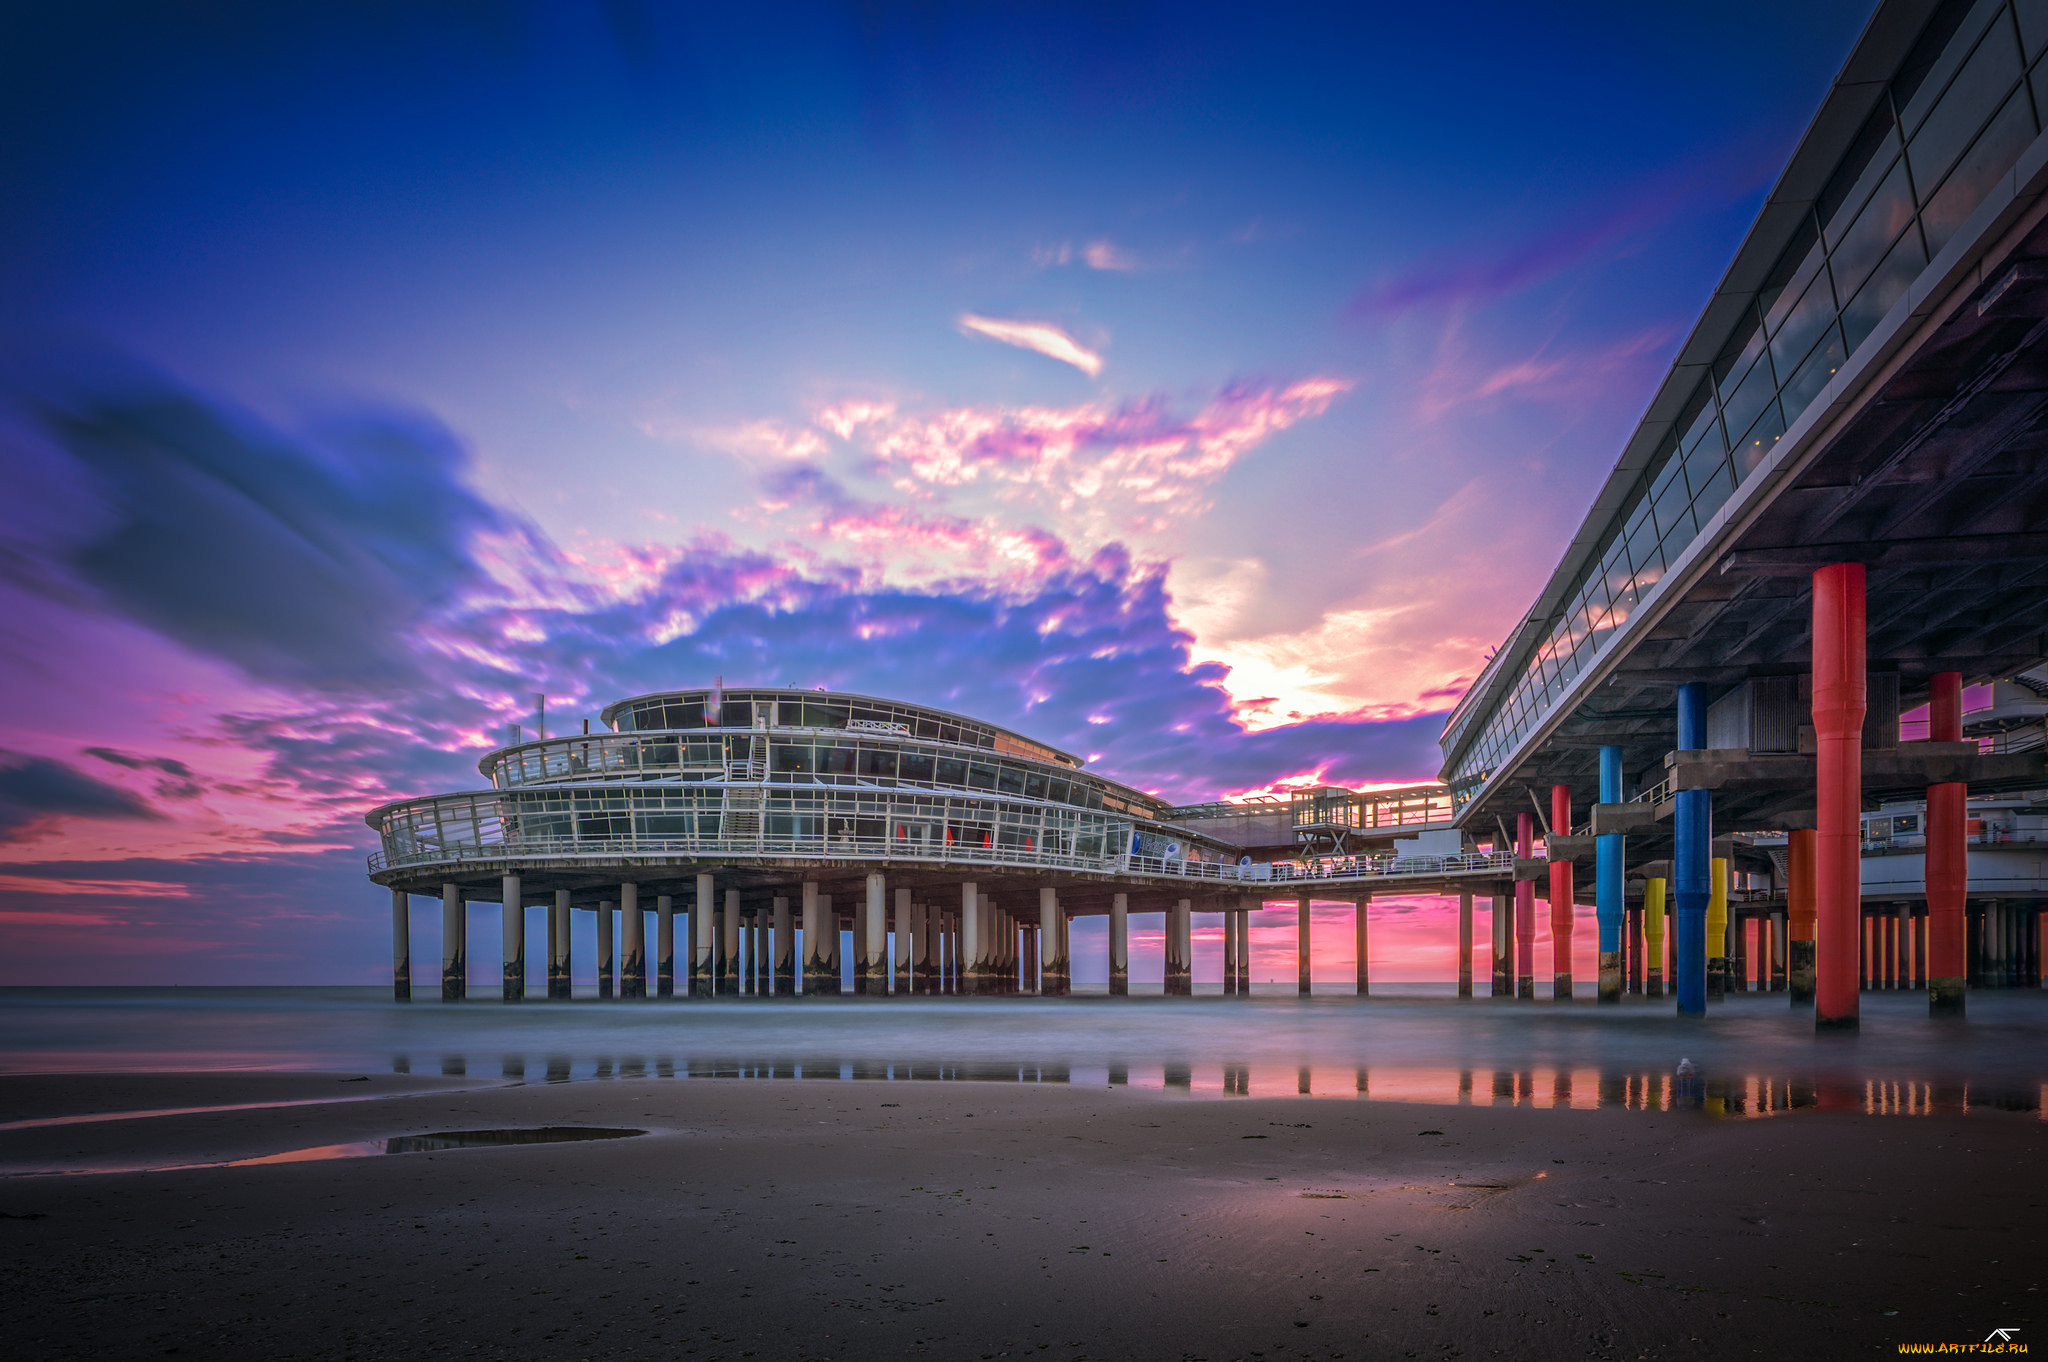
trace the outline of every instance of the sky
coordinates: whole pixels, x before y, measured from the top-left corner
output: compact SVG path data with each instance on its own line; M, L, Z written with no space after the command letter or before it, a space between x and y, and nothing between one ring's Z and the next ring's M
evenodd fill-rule
M843 688L968 712L1085 755L1094 770L1177 801L1433 779L1443 716L1542 585L1871 10L1864 3L1524 6L418 4L9 6L0 20L0 614L0 983L370 983L388 977L388 898L364 878L365 811L391 798L478 786L476 760L546 692L554 730L628 694L709 683ZM1456 951L1444 903L1375 904L1374 971L1386 979L1451 977ZM1284 976L1292 913L1261 918L1256 973ZM1319 917L1318 971L1349 977L1350 929ZM1143 977L1157 932L1141 918L1133 968Z

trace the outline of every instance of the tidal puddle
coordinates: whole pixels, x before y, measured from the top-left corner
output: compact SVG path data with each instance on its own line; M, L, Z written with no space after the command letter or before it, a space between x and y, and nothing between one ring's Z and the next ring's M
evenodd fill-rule
M646 1129L632 1128L555 1126L443 1132L323 1145L234 1160L173 1164L102 1164L60 1169L13 1170L4 1176L27 1177L134 1172L159 1172L285 1164L464 1149L579 1142L629 1138L647 1134Z

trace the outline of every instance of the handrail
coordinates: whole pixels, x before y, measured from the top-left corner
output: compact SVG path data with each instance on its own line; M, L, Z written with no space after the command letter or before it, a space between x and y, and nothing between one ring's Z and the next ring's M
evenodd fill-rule
M1329 857L1306 861L1235 864L1127 854L1091 857L1034 848L937 844L906 839L779 837L765 835L740 838L531 839L429 849L395 857L381 850L367 857L371 873L405 867L537 859L556 859L603 862L638 857L828 859L868 859L973 866L1018 866L1244 885L1410 877L1512 871L1515 858L1510 854L1468 854L1452 856Z

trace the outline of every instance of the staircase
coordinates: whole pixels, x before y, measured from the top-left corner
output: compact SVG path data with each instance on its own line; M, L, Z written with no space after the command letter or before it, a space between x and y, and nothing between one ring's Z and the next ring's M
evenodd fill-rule
M758 842L761 836L768 758L768 740L765 733L729 738L726 774L727 782L723 823L723 840L730 842Z

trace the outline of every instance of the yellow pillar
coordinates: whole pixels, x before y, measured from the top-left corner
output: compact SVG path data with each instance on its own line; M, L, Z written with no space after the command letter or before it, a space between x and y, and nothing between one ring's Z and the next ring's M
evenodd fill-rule
M1650 878L1645 881L1643 898L1645 953L1646 958L1645 989L1646 996L1662 996L1665 991L1664 980L1666 921L1665 901L1666 895L1666 879Z
M1708 908L1706 917L1707 977L1707 995L1711 1000L1725 997L1728 964L1727 951L1729 861L1725 858L1712 858Z

